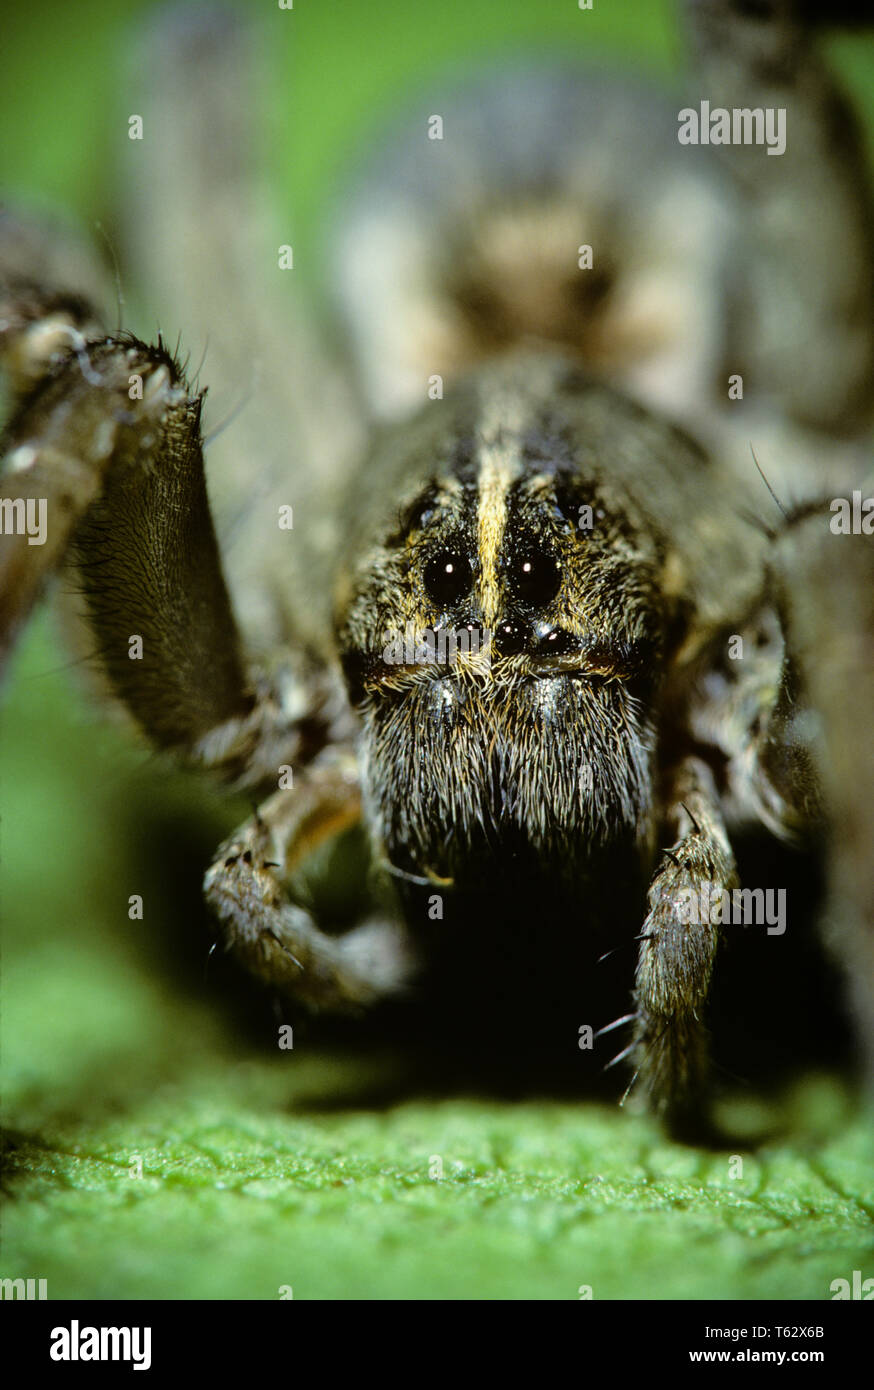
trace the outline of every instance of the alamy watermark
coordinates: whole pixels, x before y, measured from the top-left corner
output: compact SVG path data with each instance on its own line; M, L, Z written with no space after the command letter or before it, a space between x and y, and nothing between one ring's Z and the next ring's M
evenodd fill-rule
M133 1370L148 1370L151 1366L151 1327L132 1327L80 1326L79 1320L73 1319L68 1327L61 1325L52 1329L49 1353L52 1361L131 1361Z
M874 497L863 497L862 490L853 490L851 498L840 497L832 499L830 503L830 511L832 515L829 522L830 531L834 534L874 534Z
M786 889L749 888L729 890L716 883L705 881L695 887L683 887L676 891L678 917L681 922L688 925L766 925L768 935L782 935L786 928Z
M0 1300L47 1300L47 1278L28 1277L26 1278L0 1278Z
M389 665L454 665L460 656L478 658L478 665L490 665L492 635L491 629L476 627L417 629L409 622L403 631L389 630L384 634L383 661Z
M27 535L29 545L44 545L47 537L47 498L0 498L0 534L9 535Z
M701 100L699 110L687 107L678 112L678 143L686 145L767 145L767 155L782 155L786 148L786 108L711 108L709 101Z

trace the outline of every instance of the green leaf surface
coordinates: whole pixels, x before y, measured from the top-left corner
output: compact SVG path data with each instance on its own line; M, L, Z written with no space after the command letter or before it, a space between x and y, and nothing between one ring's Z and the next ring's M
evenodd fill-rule
M870 1145L866 1126L830 1081L812 1079L785 1098L780 1111L792 1134L775 1145L740 1146L734 1156L669 1144L653 1122L589 1103L402 1100L385 1110L357 1109L354 1094L376 1078L349 1058L305 1060L290 1052L278 1059L238 1062L231 1054L193 1059L119 1095L120 1073L112 1075L112 1098L96 1119L55 1119L29 1133L12 1135L7 1182L14 1195L4 1219L3 1273L48 1277L50 1296L274 1299L289 1284L296 1298L574 1298L588 1285L594 1298L828 1298L831 1280L872 1269ZM321 1100L340 1092L347 1101L331 1114L320 1111Z

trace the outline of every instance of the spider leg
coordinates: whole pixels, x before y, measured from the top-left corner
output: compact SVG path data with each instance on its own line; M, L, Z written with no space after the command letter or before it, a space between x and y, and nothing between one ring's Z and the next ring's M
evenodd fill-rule
M251 709L237 635L222 574L206 493L199 428L201 396L190 396L178 366L165 350L126 336L88 337L75 323L64 329L53 319L53 335L68 345L53 354L46 376L21 401L0 443L6 467L0 485L5 517L0 577L0 647L5 655L47 576L71 548L76 580L81 587L94 644L113 690L157 747L189 749L214 726ZM20 363L12 374L13 386L26 375L27 340L52 320L7 316L3 360ZM17 524L29 515L43 526Z
M840 436L871 423L874 393L874 196L862 128L821 53L815 26L841 22L840 7L809 7L787 0L754 6L739 0L686 0L685 9L701 96L708 99L711 111L724 109L750 121L758 110L769 150L744 126L744 138L716 147L731 173L744 218L745 244L740 248L747 276L743 313L737 323L744 336L731 346L738 371L746 360L751 385L780 405L795 422Z
M726 657L727 639L723 633L714 649L714 662L691 704L690 729L702 742L719 749L725 760L724 805L729 824L764 824L776 837L796 844L822 828L824 811L817 758L810 739L818 724L800 674L798 660L787 642L785 616L774 590L774 576L768 571L760 598L732 638L742 644L735 660Z
M0 360L9 384L14 411L0 443L0 668L7 661L18 633L48 579L63 563L77 597L75 617L83 621L85 653L109 690L154 745L252 786L275 778L280 765L305 762L329 740L342 737L343 702L323 668L300 653L287 653L276 670L248 671L223 574L206 491L200 428L202 394L191 394L180 367L160 343L153 347L129 335L103 335L90 304L12 273L7 263L0 279Z
M700 1096L707 1072L707 1035L702 1016L717 950L719 927L708 907L736 884L736 870L710 769L697 759L687 758L675 769L668 819L676 827L678 838L661 860L648 891L649 912L644 925L636 974L635 1002L636 1012L635 1048L639 1079L655 1108L674 1117L687 1113Z
M870 735L874 718L874 547L871 534L832 534L828 507L824 504L787 531L778 544L775 567L787 639L804 704L816 713L805 718L796 737L804 743L805 757L816 765L827 822L828 886L823 921L824 938L844 971L850 1007L856 1021L868 1083L874 1088L874 772L874 741Z
M246 16L219 7L173 6L147 18L136 46L136 73L131 75L147 138L127 143L119 171L127 260L148 292L148 304L169 337L180 330L197 358L203 349L211 396L205 407L211 497L228 586L249 648L259 659L284 644L319 646L330 627L330 598L338 541L332 521L351 467L356 464L365 443L362 414L337 355L325 344L313 309L314 263L292 239L288 209L279 205L264 153L271 140L256 119L268 61ZM278 526L279 508L293 506L294 532ZM293 254L293 269L280 267Z
M360 793L353 761L335 757L330 762L314 766L295 781L294 790L278 792L261 805L255 815L221 846L205 880L205 896L222 926L227 950L252 974L314 1010L354 1011L403 988L414 967L405 932L395 923L376 917L341 935L332 937L319 929L310 913L290 900L285 885L309 853L317 846L360 821Z
M726 752L735 811L744 819L759 819L781 838L803 843L811 836L825 837L829 881L822 923L824 939L843 969L867 1071L874 1085L874 868L870 849L874 843L874 751L869 733L874 715L874 550L869 534L833 534L828 498L799 507L776 538L770 562L771 609L778 624L778 640L768 660L736 664L739 677L718 709L699 711L701 735Z
M85 344L102 335L97 312L86 299L65 292L53 281L40 282L33 277L32 254L40 229L2 212L0 216L0 359L7 410L13 421L0 436L0 671L2 673L18 631L40 594L46 576L53 572L65 555L76 522L100 487L101 461L77 456L64 431L50 429L40 440L40 426L23 407L63 357L72 356L90 372ZM92 401L90 424L96 428Z

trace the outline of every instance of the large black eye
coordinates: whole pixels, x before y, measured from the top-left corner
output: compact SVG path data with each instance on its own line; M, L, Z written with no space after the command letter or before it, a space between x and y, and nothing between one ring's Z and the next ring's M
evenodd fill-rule
M557 593L561 583L561 569L554 557L547 553L534 551L523 554L514 561L511 571L511 581L516 594L520 600L529 605L539 607L548 603Z
M458 601L467 594L471 586L472 574L470 564L460 552L446 549L437 553L426 563L424 571L424 581L426 590L430 598L439 605L447 605Z

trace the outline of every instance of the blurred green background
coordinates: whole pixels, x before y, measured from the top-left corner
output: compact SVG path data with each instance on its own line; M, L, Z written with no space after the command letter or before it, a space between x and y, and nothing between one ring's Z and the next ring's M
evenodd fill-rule
M450 1297L576 1298L579 1285L591 1285L595 1298L827 1297L831 1279L873 1269L869 1129L847 1084L831 1075L805 1075L776 1095L724 1102L724 1117L739 1139L731 1151L697 1151L667 1142L655 1124L606 1104L418 1096L392 1049L313 1044L302 1030L291 1053L277 1053L270 1002L207 958L208 920L200 902L200 875L219 839L249 811L189 777L168 771L124 733L101 723L81 693L49 615L43 612L24 640L2 714L0 910L2 914L2 1087L7 1171L0 1276L49 1278L49 1296L275 1298L284 1284L298 1297ZM675 78L683 55L673 4L628 0L580 12L575 0L329 0L297 0L291 13L265 2L244 7L267 36L271 67L262 94L270 173L282 192L298 266L317 254L320 213L357 141L422 80L452 59L539 46ZM146 3L84 1L5 8L0 49L0 188L7 197L39 197L113 232L113 172L127 127L116 120ZM874 44L845 37L833 48L874 130ZM130 922L126 902L134 891L146 896L145 921ZM731 1152L744 1157L743 1176L730 1177Z

